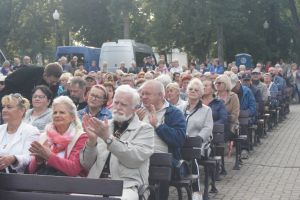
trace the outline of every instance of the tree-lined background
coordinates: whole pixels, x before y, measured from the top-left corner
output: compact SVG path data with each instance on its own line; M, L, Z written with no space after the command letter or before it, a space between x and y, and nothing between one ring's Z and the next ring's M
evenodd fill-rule
M246 52L252 55L255 61L277 60L282 58L288 61L300 61L300 23L299 19L300 7L300 0L250 0L246 1L236 0L111 0L0 0L0 47L8 57L29 55L34 58L40 52L45 59L53 60L57 37L59 45L73 45L75 40L85 45L99 47L106 41L112 41L123 38L128 38L157 47L159 50L167 52L174 48L178 48L188 53L189 57L195 57L201 60L220 55L227 61L234 61L234 55L241 52ZM56 38L54 18L51 16L56 8L60 14L57 28L58 34Z

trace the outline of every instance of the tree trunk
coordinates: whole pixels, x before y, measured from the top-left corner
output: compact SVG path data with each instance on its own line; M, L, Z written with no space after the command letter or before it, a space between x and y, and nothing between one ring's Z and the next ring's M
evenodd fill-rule
M218 24L217 31L217 40L218 52L218 56L219 62L223 67L224 65L224 39L223 30L223 26L221 23L219 26Z
M127 10L125 10L123 11L123 15L124 31L124 39L129 39L129 28L130 24L129 19L129 14Z
M296 5L294 0L289 0L289 5L292 15L293 21L295 25L295 27L300 38L300 24L299 17L297 11Z

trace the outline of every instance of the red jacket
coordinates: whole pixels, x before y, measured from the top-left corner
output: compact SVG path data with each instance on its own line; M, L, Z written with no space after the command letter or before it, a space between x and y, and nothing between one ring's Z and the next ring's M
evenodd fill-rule
M67 159L67 150L65 150L65 154L63 158L56 156L56 154L52 153L48 159L47 161L47 165L52 167L60 171L69 176L86 176L87 172L84 170L80 164L80 160L79 155L81 150L85 145L87 139L87 135L86 134L82 134L78 139L70 153L69 157ZM35 157L33 157L28 167L28 172L32 174L33 172L34 174L38 167Z

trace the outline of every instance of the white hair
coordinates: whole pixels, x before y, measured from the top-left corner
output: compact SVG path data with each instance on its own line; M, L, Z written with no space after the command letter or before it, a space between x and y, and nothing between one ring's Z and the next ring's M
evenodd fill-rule
M52 109L57 105L63 104L64 105L67 107L67 111L73 116L74 116L75 120L73 123L75 124L77 134L78 133L82 133L83 131L82 124L78 116L77 108L76 107L73 101L67 96L60 96L56 98L55 98L52 104Z
M172 80L170 76L166 74L162 74L160 75L156 78L153 80L156 80L162 83L165 88L166 88L167 85L172 82Z
M133 88L128 85L122 85L118 87L115 92L115 96L119 93L126 93L131 95L132 97L132 107L134 108L140 104L140 96L137 90Z
M196 86L199 90L201 97L204 93L204 87L202 81L197 78L193 78L189 83L187 87L187 91L186 92L188 93L189 88L193 87L191 86Z
M160 81L156 80L147 80L147 81L143 83L143 85L138 89L141 90L147 85L152 85L156 88L155 92L158 93L162 93L163 98L165 95L165 88L164 86Z

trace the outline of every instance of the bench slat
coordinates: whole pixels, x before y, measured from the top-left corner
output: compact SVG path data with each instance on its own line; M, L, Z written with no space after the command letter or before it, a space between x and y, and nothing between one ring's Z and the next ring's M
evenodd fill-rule
M90 194L110 196L122 196L123 185L123 181L119 180L97 179L81 178L77 177L53 176L35 175L17 174L0 174L0 189L5 190L14 190L37 191L51 192L62 193L75 193Z
M107 197L91 196L85 196L69 195L50 193L27 192L13 191L6 191L0 190L0 195L1 199L12 200L120 200L120 198Z
M150 165L161 166L167 166L171 167L172 165L172 154L168 153L154 153L150 158Z

